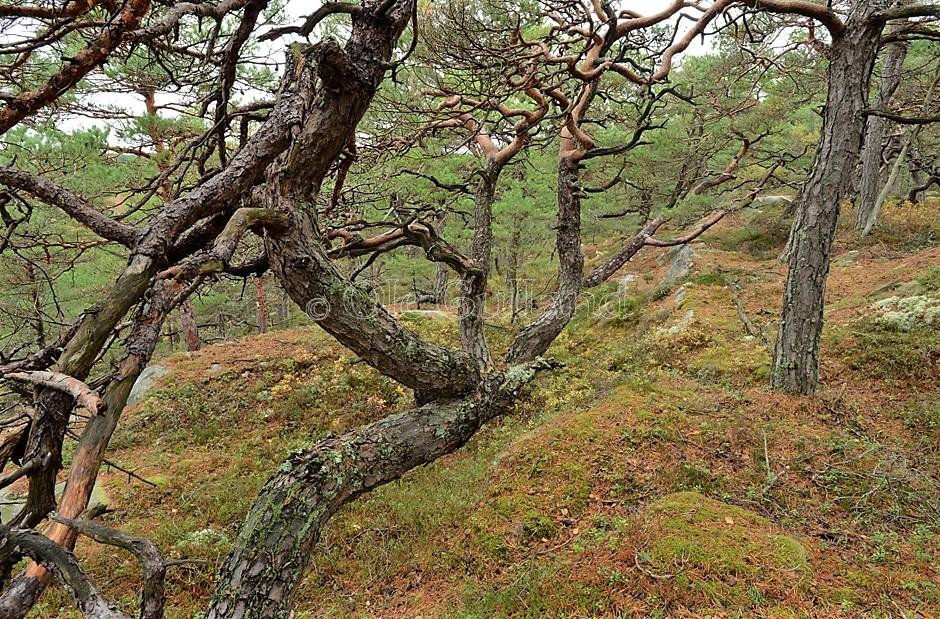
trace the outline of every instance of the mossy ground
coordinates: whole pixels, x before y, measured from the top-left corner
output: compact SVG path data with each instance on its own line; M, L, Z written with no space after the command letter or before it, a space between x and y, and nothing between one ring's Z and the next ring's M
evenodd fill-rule
M829 281L821 385L816 397L789 397L770 392L766 384L785 267L773 259L784 241L774 212L722 222L698 252L687 281L661 289L656 252L646 251L626 268L643 275L625 298L611 284L596 293L600 302L584 309L550 352L568 367L539 377L531 395L512 415L485 428L467 447L357 501L332 520L324 534L298 598L296 618L329 617L928 617L940 615L940 402L937 329L890 330L873 322L873 303L911 282L930 287L940 260L940 249L903 245L884 253L874 240L859 241L843 230ZM151 487L112 469L103 475L114 504L106 521L155 538L168 557L205 560L170 569L170 619L195 618L211 592L212 575L229 548L255 492L292 448L409 406L410 395L310 328L255 337L165 361L174 370L130 413L115 440L112 459L157 483ZM83 541L78 552L108 594L132 609L140 585L133 560ZM52 592L33 613L33 617L77 617L62 592ZM407 317L408 323L439 341L454 341L452 321ZM919 239L930 231L898 229L890 208L882 243L902 234ZM739 300L757 333L746 330L734 299ZM493 329L495 346L504 345L505 329ZM937 221L924 214L920 225L932 230ZM590 254L598 261L613 245Z

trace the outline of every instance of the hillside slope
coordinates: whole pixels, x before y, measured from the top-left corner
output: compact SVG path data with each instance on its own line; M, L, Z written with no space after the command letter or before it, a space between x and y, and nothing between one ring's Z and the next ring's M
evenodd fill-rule
M776 212L754 212L722 223L691 250L689 270L673 283L661 283L675 256L648 250L623 270L636 275L593 292L551 352L568 367L540 378L531 396L513 415L484 430L465 449L377 491L345 509L326 530L296 608L296 617L791 617L940 617L940 248L916 249L940 231L934 218L887 212L879 237L862 244L843 234L830 278L822 361L823 384L817 397L786 397L765 387L785 268L776 259L787 227ZM409 406L410 396L312 328L267 334L160 361L169 371L130 413L114 442L112 460L149 482L109 469L100 482L115 510L104 519L154 538L169 557L204 560L171 569L169 618L195 617L211 591L211 577L230 545L257 489L291 449ZM83 541L78 550L109 594L132 606L139 585L134 561ZM454 341L456 328L450 319L405 312L402 320L441 341ZM46 596L33 617L76 616L62 593ZM588 260L599 260L609 247L588 248Z

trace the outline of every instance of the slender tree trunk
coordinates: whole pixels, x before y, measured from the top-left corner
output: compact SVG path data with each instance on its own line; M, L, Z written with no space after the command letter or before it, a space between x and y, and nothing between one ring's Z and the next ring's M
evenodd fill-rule
M257 307L258 329L259 333L266 333L268 326L266 297L263 276L258 276L256 279L256 299Z
M862 231L863 236L868 235L876 223L881 209L899 177L900 171L903 166L912 145L923 125L917 125L912 127L908 127L903 139L901 148L891 168L887 181L878 195L872 208L864 222L864 227ZM921 113L926 113L932 104L934 93L940 81L940 65L938 65L937 74L927 92L924 103L921 109Z
M447 305L447 295L450 278L450 268L445 264L441 262L435 262L435 277L433 294L436 305ZM446 212L436 221L436 231L440 237L443 235L446 224Z
M909 195L913 194L913 199L908 200L912 202L916 202L923 199L923 193L917 190L917 188L923 186L926 180L923 174L923 163L921 154L916 146L911 146L910 153L908 159L908 169L913 185Z
M853 171L857 163L865 128L863 110L883 24L870 18L879 7L875 2L859 1L844 33L832 41L828 74L829 84L821 136L813 167L800 195L797 218L791 230L789 268L771 378L772 388L789 393L812 394L818 383L820 337L822 332L825 285L829 269L831 251L841 204L850 188Z
M484 330L484 319L485 299L492 249L492 209L495 198L495 189L503 166L491 160L486 163L476 188L474 222L474 232L470 257L478 265L478 271L464 276L462 280L462 291L458 314L460 335L463 350L473 357L482 370L492 366L492 358L487 342Z
M510 324L514 324L520 310L519 305L519 294L518 275L521 264L522 250L521 251L522 235L522 227L518 221L514 221L511 235L510 246L506 252L507 264L506 269L505 282L506 290L510 298Z
M440 305L447 305L447 293L450 280L450 268L446 265L439 262L435 264L435 276L433 293L435 304Z
M279 288L277 311L278 327L279 329L283 329L287 328L290 316L290 310L291 300L283 288Z
M191 352L199 350L200 345L197 325L194 314L191 302L187 300L180 305L179 312L182 328L184 334L185 350Z
M559 262L558 285L553 301L538 318L519 332L512 342L507 358L510 363L530 361L544 354L573 316L576 308L583 274L584 258L580 244L581 239L580 196L578 192L580 158L575 153L560 156L558 167L558 218L556 238L556 248Z
M868 116L867 126L862 153L861 175L859 189L859 205L855 225L855 230L863 230L874 209L879 191L882 170L884 133L890 121L878 116ZM885 108L893 96L900 83L901 71L907 52L907 43L894 43L889 45L883 64L880 88L871 106L880 109Z

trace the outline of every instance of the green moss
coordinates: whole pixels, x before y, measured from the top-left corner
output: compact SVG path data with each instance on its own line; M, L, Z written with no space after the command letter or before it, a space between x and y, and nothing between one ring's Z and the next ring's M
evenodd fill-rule
M146 481L155 485L159 487L167 487L170 483L170 477L166 475L162 474L155 474L157 475L150 476L146 478Z
M557 525L549 518L537 510L528 510L524 516L524 521L519 525L518 532L520 538L525 541L532 541L554 537L557 532Z
M759 593L769 584L785 584L791 587L800 587L806 584L810 570L806 549L796 538L778 533L769 521L748 510L711 499L697 492L680 492L666 496L650 505L646 512L646 531L650 541L642 556L649 571L662 573L677 572L676 583L700 592L725 605L753 606L766 601L762 592L759 597L749 593L750 586L760 586Z
M940 292L940 267L933 267L924 274L917 278L917 282L924 291L931 292Z
M629 295L620 299L616 304L612 324L621 327L632 327L637 325L643 316L648 300L646 295Z

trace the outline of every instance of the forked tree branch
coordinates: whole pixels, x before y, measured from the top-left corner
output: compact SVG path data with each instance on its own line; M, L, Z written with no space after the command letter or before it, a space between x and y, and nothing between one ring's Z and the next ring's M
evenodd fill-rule
M70 519L55 515L53 519L74 529L101 544L121 548L133 554L140 562L143 572L143 588L141 594L141 604L140 619L159 619L163 616L165 604L165 577L167 565L156 543L149 539L140 537L85 519Z
M299 34L307 38L313 32L314 28L328 16L338 14L346 14L354 16L362 13L362 6L355 4L343 2L325 2L313 13L306 17L304 23L300 26L290 26L273 29L258 38L261 41L272 40L288 34Z
M43 565L53 573L86 619L131 619L129 615L122 612L104 597L85 572L76 558L70 551L57 544L40 533L31 529L16 529L0 524L0 556L25 554Z

